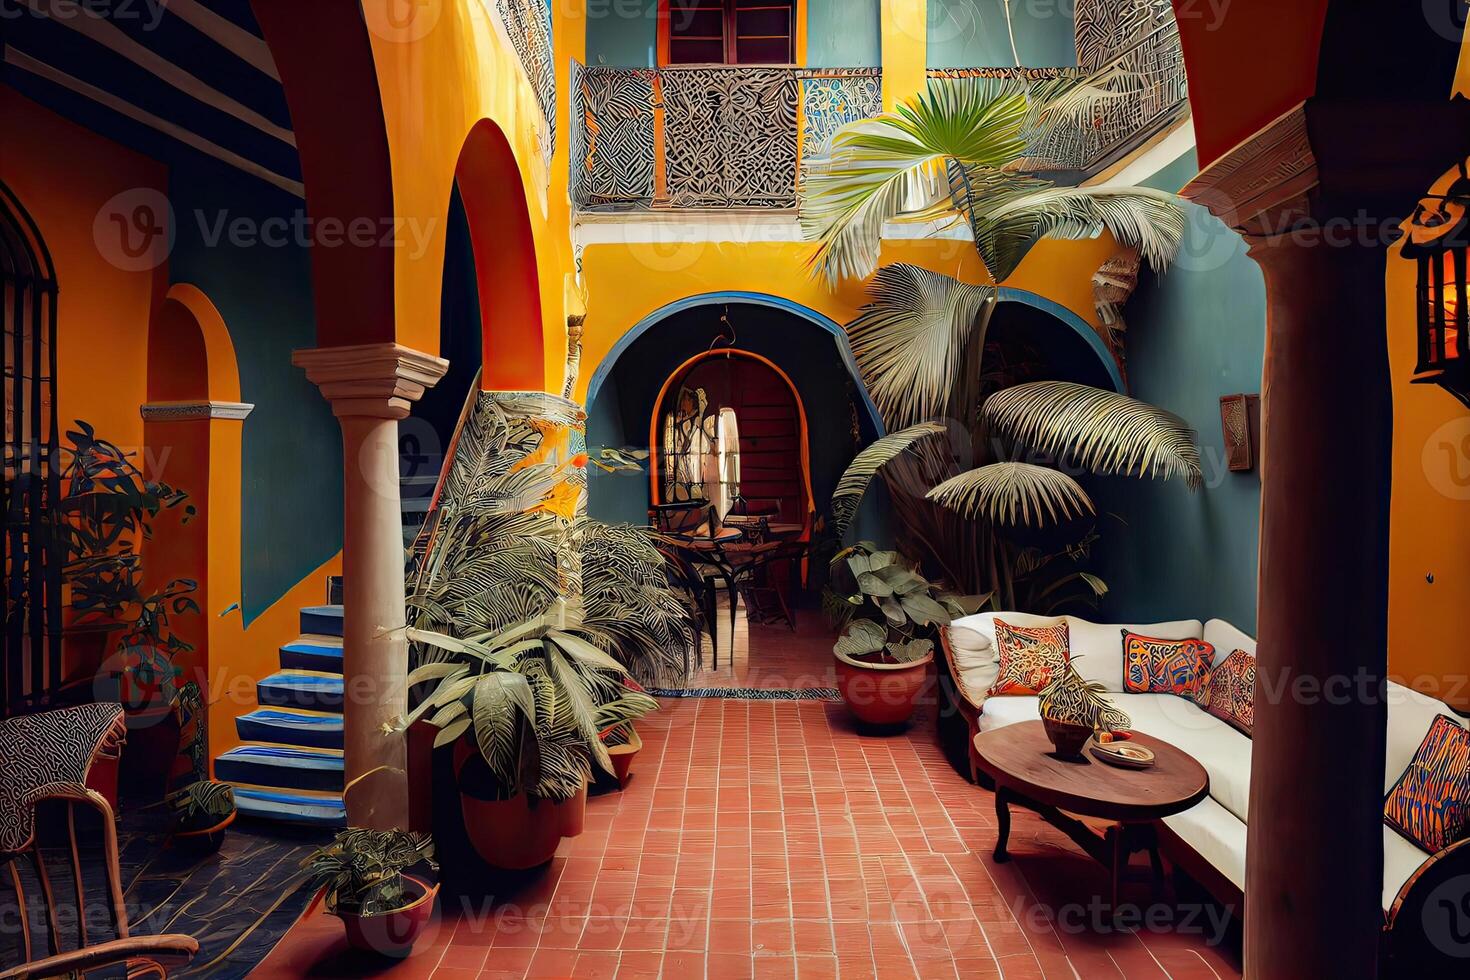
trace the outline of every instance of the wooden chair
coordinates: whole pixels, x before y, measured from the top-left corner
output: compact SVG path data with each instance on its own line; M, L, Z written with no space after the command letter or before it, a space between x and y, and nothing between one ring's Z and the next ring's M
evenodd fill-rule
M120 704L89 704L0 721L0 867L7 868L21 914L22 964L0 969L0 980L51 977L122 965L130 978L147 975L166 976L169 968L187 963L198 951L197 941L186 935L131 936L124 899L113 810L104 795L88 784L96 763L115 764L127 732ZM76 905L77 949L63 951L57 900L36 838L37 808L48 802L65 806ZM81 851L77 835L76 806L95 808L100 817L109 914L115 938L94 942L89 934ZM32 863L44 903L49 955L36 960L27 901L17 863L26 854Z

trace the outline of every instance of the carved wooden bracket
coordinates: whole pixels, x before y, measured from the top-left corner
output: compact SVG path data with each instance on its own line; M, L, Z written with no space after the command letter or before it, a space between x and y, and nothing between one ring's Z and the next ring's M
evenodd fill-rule
M1181 196L1210 210L1215 216L1255 245L1287 233L1296 222L1311 216L1311 195L1319 183L1318 168L1307 128L1306 104L1302 102L1220 157L1182 189Z

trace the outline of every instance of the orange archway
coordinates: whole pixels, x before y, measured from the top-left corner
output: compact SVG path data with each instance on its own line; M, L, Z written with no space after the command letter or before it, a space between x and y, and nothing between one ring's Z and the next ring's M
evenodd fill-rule
M151 592L180 577L198 584L191 596L202 612L172 616L170 628L195 648L175 659L181 680L199 681L209 713L222 714L209 705L212 667L218 668L226 656L215 648L221 626L217 609L240 595L241 461L242 421L252 406L240 403L240 382L233 344L219 310L201 290L190 284L174 284L150 322L148 336L147 403L143 406L145 450L143 464L147 477L187 492L192 513L186 521L182 509L160 513L144 551L144 585ZM223 716L212 720L228 729L228 702L221 702Z
M530 216L522 186L520 170L505 134L495 122L484 118L469 131L456 166L456 181L468 220L478 288L483 348L482 390L542 391L546 382L539 278Z
M810 449L807 413L800 393L787 373L769 358L753 352L730 348L715 348L697 354L683 362L664 381L650 413L649 434L650 458L650 501L656 504L662 502L660 472L660 417L672 387L690 376L691 372L702 363L721 358L736 358L760 365L777 378L789 394L796 409L798 428L797 448L799 461L801 490L804 495L804 504L801 516L805 534L810 532L815 506L811 480Z

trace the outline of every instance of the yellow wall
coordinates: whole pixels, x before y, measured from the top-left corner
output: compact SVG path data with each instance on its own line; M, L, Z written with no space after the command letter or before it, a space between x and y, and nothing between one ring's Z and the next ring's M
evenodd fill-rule
M1396 245L1389 253L1386 272L1387 324L1394 404L1394 438L1390 536L1389 670L1398 680L1470 711L1470 684L1466 680L1470 657L1465 645L1465 615L1470 606L1470 410L1439 386L1410 384L1417 362L1417 328L1415 308L1415 263L1402 258ZM1442 193L1454 174L1447 174L1433 189Z
M585 23L580 4L557 4L554 39L559 111L556 153L547 169L537 138L541 115L516 54L493 21L485 3L460 1L419 5L416 15L430 19L410 31L374 30L371 35L387 126L393 170L395 208L400 218L417 221L433 231L424 254L400 248L396 256L396 318L399 344L430 352L439 350L440 302L448 208L457 162L469 131L481 119L493 120L507 136L518 162L531 221L539 272L547 385L559 390L565 358L565 320L568 310L566 279L573 269L569 222L566 97L570 59L585 57ZM369 25L391 23L392 0L364 0Z
M582 260L590 298L583 342L583 356L576 398L584 399L591 376L619 338L650 313L680 299L709 292L737 290L764 293L804 305L842 324L851 321L867 298L863 283L844 282L834 291L807 273L806 260L812 246L801 242L738 243L702 242L669 244L599 244L586 246ZM1090 276L1115 247L1107 236L1086 242L1040 242L1004 285L1030 291L1054 301L1095 325ZM880 263L908 262L979 284L991 281L971 241L933 240L884 242Z

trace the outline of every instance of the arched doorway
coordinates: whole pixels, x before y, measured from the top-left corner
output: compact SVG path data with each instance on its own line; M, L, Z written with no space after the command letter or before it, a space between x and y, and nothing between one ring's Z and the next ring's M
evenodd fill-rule
M807 430L807 459L802 480L807 499L795 507L822 513L839 476L858 450L884 431L854 369L844 333L835 322L776 297L732 293L690 298L652 313L628 331L592 374L587 397L587 444L594 461L606 450L657 451L659 422L653 421L677 376L686 368L703 373L758 369L765 385L787 387ZM602 520L646 524L648 508L657 498L651 471L656 464L633 471L589 467L589 513ZM744 452L748 425L736 415Z
M734 508L767 515L782 523L802 525L804 536L810 535L815 509L811 485L809 430L805 405L790 376L767 357L734 348L716 349L698 354L681 364L663 384L650 419L649 446L658 448L650 456L650 498L655 504L701 499L715 501L722 517Z

